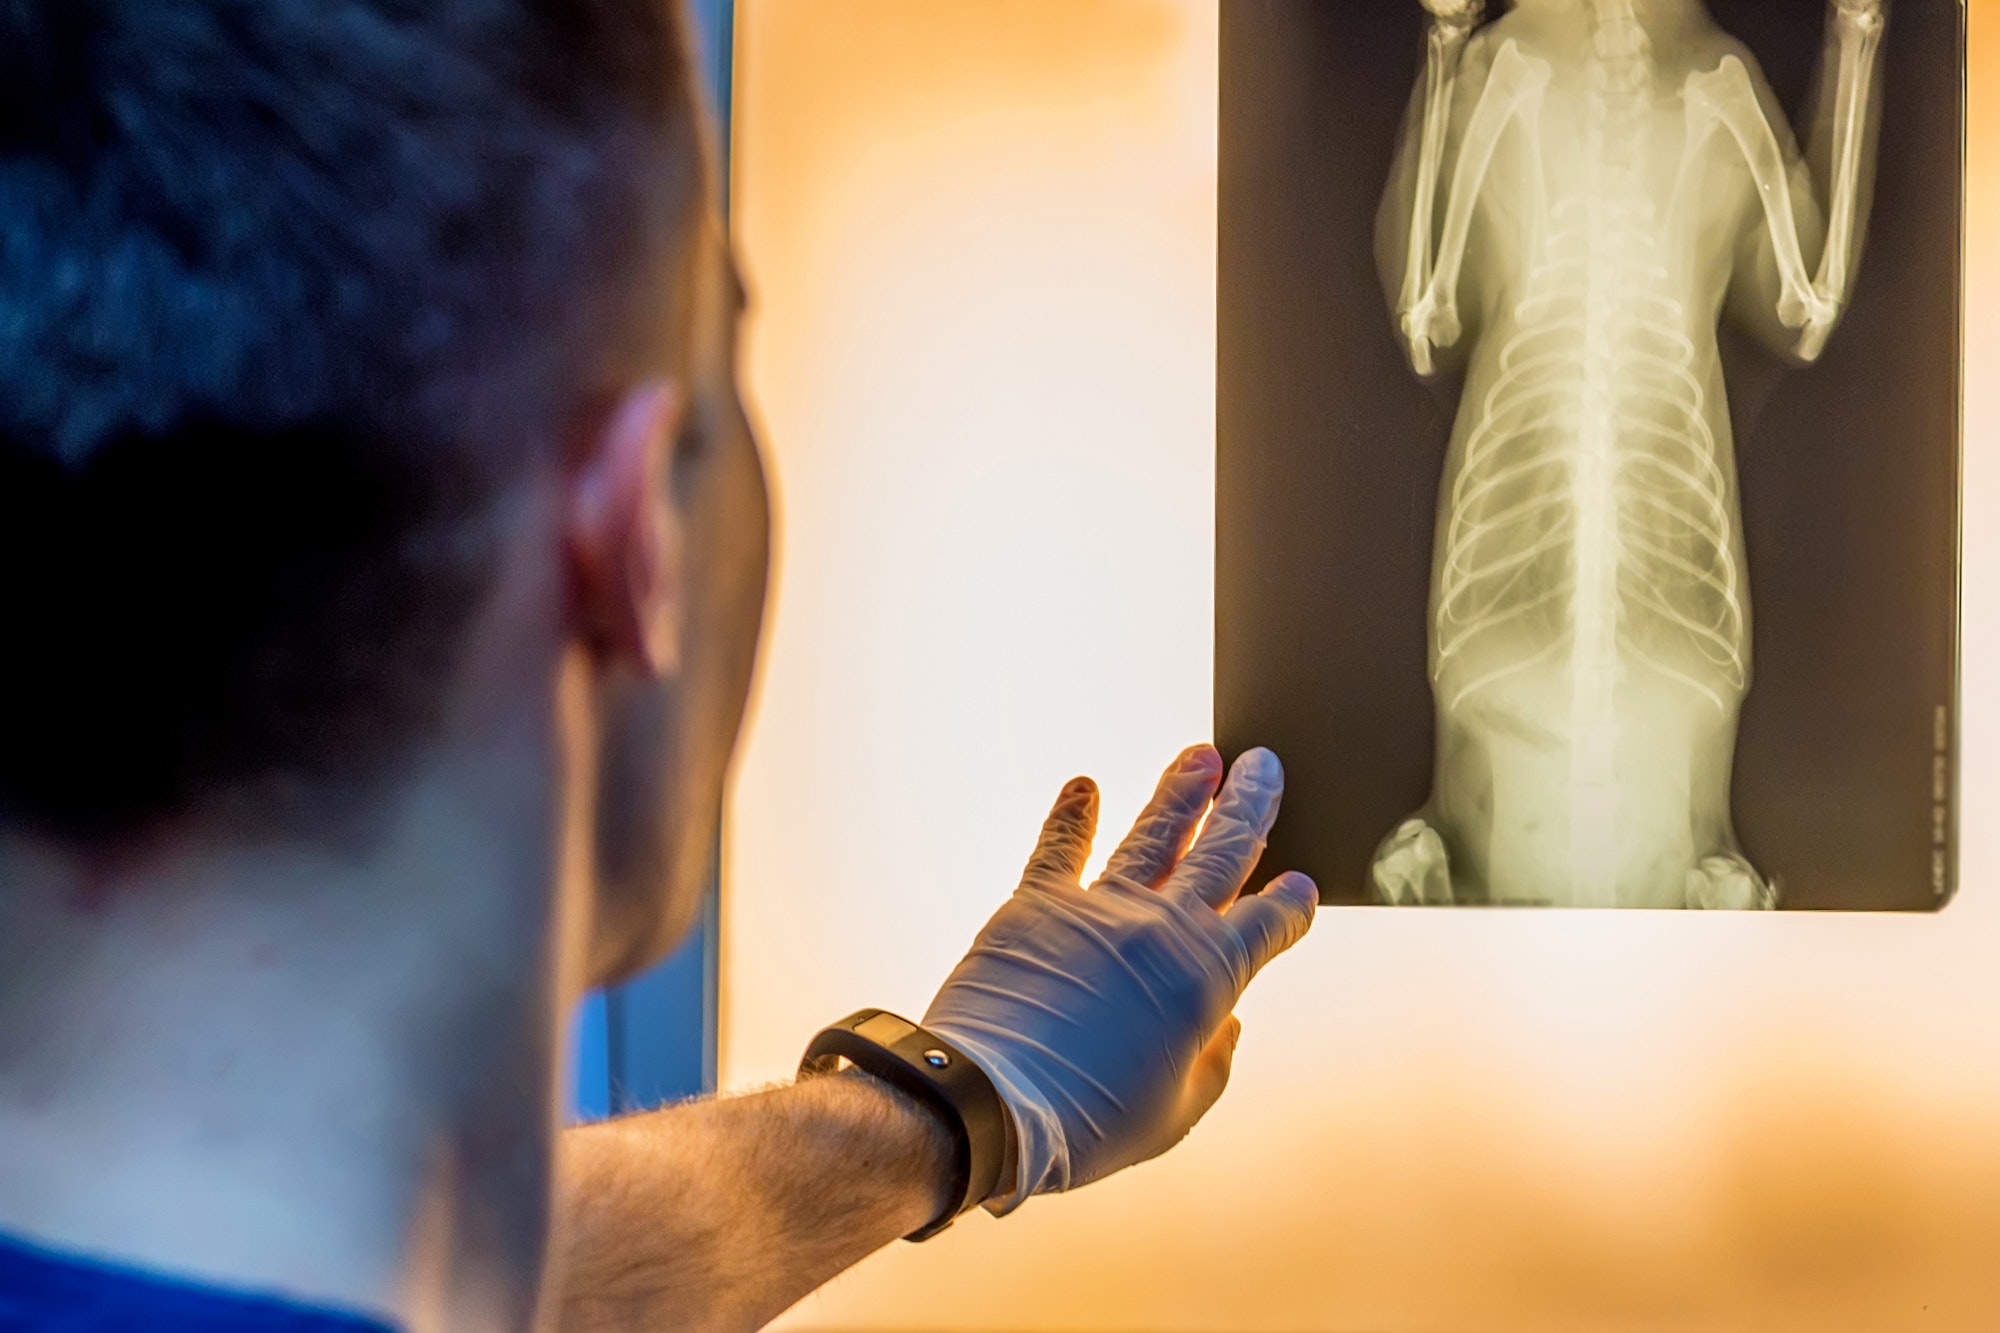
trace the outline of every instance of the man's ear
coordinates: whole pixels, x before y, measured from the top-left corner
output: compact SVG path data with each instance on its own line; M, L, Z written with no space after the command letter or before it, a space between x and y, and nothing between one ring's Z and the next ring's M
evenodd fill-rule
M685 409L685 391L673 381L652 381L627 390L596 423L593 436L583 441L575 469L569 474L565 534L573 632L601 658L621 662L652 678L670 675L679 669L684 608L683 526L668 485L669 462Z

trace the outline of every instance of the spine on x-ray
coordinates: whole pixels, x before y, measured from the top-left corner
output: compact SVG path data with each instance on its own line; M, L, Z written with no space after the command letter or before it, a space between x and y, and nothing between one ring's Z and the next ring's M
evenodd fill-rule
M1725 494L1677 275L1659 252L1657 219L1643 178L1652 75L1646 36L1628 0L1597 0L1580 161L1553 207L1543 191L1538 135L1526 134L1522 190L1543 218L1526 233L1534 249L1495 381L1484 400L1454 487L1438 611L1438 671L1451 673L1456 700L1568 649L1572 889L1581 904L1610 893L1617 878L1616 685L1635 659L1680 677L1721 704L1742 680L1741 621ZM1693 653L1649 655L1664 639Z
M1627 3L1612 0L1598 16L1587 93L1585 214L1589 268L1583 290L1583 383L1571 480L1574 518L1570 704L1571 870L1577 902L1615 893L1617 801L1615 764L1620 572L1623 538L1617 480L1620 411L1626 388L1620 352L1629 295L1658 284L1649 249L1651 204L1636 173L1645 123L1646 37Z

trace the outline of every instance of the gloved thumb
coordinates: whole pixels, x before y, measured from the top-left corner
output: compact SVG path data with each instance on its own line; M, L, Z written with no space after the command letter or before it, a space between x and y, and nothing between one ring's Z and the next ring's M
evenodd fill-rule
M1165 1120L1156 1124L1153 1138L1133 1156L1115 1163L1110 1169L1133 1165L1164 1153L1181 1142L1221 1096L1229 1080L1235 1050L1241 1031L1241 1021L1233 1014L1227 1016L1189 1066L1178 1096L1164 1105Z
M1242 1031L1241 1020L1231 1013L1194 1061L1184 1093L1183 1114L1177 1138L1190 1130L1218 1100L1226 1087L1231 1071L1234 1053Z

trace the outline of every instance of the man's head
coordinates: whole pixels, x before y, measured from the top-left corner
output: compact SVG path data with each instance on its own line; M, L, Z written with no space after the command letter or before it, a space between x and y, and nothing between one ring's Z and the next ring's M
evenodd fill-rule
M369 810L423 761L475 669L468 646L500 600L526 644L538 617L552 628L551 676L583 677L583 706L563 718L599 775L557 775L591 792L599 970L637 965L683 922L705 857L762 601L763 489L732 386L733 289L715 232L678 6L652 0L7 0L0 2L0 624L0 822L11 835L86 853L138 854L176 836L362 838ZM505 593L505 570L559 562L542 600Z

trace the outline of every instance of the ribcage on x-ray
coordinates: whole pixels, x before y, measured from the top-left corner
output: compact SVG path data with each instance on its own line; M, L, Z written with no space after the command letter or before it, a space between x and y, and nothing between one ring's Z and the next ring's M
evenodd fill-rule
M1436 617L1436 673L1459 699L1540 662L1557 660L1573 646L1579 596L1608 598L1620 660L1671 675L1722 706L1745 682L1744 621L1727 491L1697 364L1714 353L1688 337L1680 304L1642 280L1616 284L1588 280L1592 259L1550 266L1543 283L1515 306L1516 327L1501 352L1449 496Z

